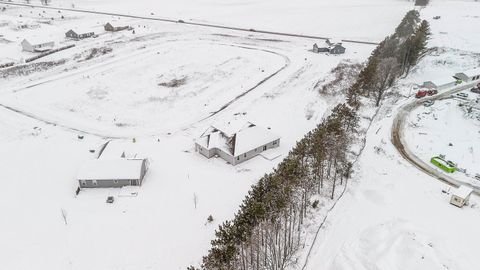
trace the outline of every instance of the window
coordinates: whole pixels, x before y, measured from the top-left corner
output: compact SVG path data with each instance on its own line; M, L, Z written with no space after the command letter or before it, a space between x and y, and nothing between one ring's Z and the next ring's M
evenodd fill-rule
M85 186L86 185L86 181L85 180L81 180L80 182L81 186Z
M237 160L239 160L239 157L237 157Z
M263 146L263 151L266 151L267 150L267 146L265 146L267 145Z
M97 181L95 179L93 182L94 187L95 186L97 186Z
M118 180L113 180L113 181L116 185L118 182Z
M275 141L274 140L273 145L275 145L279 142Z

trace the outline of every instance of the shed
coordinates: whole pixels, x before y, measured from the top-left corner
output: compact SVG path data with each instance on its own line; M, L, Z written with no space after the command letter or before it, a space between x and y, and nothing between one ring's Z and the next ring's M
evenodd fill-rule
M231 164L236 165L242 162L250 159L269 149L278 147L280 143L280 137L269 130L258 126L250 122L247 122L242 125L238 125L237 123L232 123L222 127L210 126L195 143L196 151L197 151L208 158L215 156L219 156Z
M320 47L315 43L313 46L312 52L313 51L315 53L325 52L329 52L329 48L327 47Z
M24 39L21 43L22 48L24 51L33 52L42 52L47 51L52 49L55 43L52 41L40 41L29 39L31 40Z
M480 66L479 68L473 69L458 73L456 73L454 77L465 82L470 82L478 80L480 80Z
M121 158L117 159L97 159L89 161L82 166L78 172L77 179L81 188L108 188L128 186L140 186L142 183L147 170L146 159L124 159Z
M465 205L468 205L469 201L469 199L473 190L470 188L463 185L453 191L452 194L450 202L451 204L461 208Z

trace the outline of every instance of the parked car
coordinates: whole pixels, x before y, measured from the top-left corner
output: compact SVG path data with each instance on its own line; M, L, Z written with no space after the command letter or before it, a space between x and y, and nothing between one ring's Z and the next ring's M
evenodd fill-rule
M459 92L461 93L457 93L455 96L458 98L464 99L468 98L468 94L467 93Z
M475 177L475 179L480 181L480 174L476 174Z
M108 196L106 202L107 203L113 203L114 201L114 197L112 196Z
M471 92L475 93L480 94L480 88L476 87L477 88L471 88Z
M430 90L429 91L428 89L427 94L430 96L438 94L438 90L434 89Z
M178 19L178 23L184 23L184 20L180 19L179 21Z
M416 93L415 97L417 98L421 98L426 96L427 95L427 91L425 90L420 90Z
M424 101L423 104L425 107L429 107L433 105L434 103L434 101L432 100L426 100L428 101Z

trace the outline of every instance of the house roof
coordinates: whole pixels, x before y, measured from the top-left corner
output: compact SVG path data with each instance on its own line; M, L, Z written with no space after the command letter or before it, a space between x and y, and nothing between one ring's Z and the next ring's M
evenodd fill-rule
M461 185L463 186L461 186L453 191L452 194L456 196L464 199L468 197L472 192L473 190L471 188Z
M99 159L91 160L85 163L79 170L77 176L77 180L133 180L141 178L141 170L144 159L123 159L120 158L116 159Z
M211 126L197 141L197 143L208 149L217 148L234 156L237 156L281 138L269 130L258 126L250 122L240 122L234 121L228 123L225 125L221 125Z
M330 42L330 44L342 44L342 40L337 38L329 38L325 41L328 42Z
M23 39L21 43L27 42L32 45L44 44L49 43L55 43L51 40L47 40L40 38L34 37L31 37Z
M273 141L280 139L280 137L269 130L258 126L250 126L252 127L245 128L236 133L235 146L235 151L234 156L238 156L256 148L267 144Z

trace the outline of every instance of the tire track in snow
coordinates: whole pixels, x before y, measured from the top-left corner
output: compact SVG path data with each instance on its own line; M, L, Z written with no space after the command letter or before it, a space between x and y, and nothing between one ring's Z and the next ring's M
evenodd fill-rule
M203 118L180 128L181 131L185 131L191 128L194 124L199 123L212 117L229 107L231 105L238 101L243 97L268 81L274 77L289 66L291 61L287 56L270 50L259 48L240 45L218 43L214 45L217 45L235 47L243 49L260 51L280 56L283 58L285 62L283 66L257 83L253 86L235 97L222 106L222 107ZM15 107L0 103L0 107L46 124L60 127L73 132L81 133L107 139L128 139L132 137L137 137L133 134L130 136L117 136L95 131L90 131L86 129L82 129L57 122L26 111ZM158 48L154 47L145 52L145 51L110 61L106 63L102 62L68 74L63 74L55 78L45 79L14 90L11 92L16 92L28 89L40 85L52 82L61 79L63 79L83 74L87 72L112 65L121 61L127 61L136 56L142 55L154 51ZM150 134L149 136L155 136L159 134Z
M231 100L229 101L217 110L210 113L207 117L203 118L196 123L198 123L210 118L214 116L224 110L237 101L246 95L259 87L268 81L279 73L285 69L290 65L291 61L288 56L269 50L265 49L261 49L252 47L241 46L237 45L227 45L225 46L229 46L241 48L245 49L261 51L276 55L283 57L283 58L285 62L283 66L279 69L274 72L260 81L252 87L243 92L235 97Z

